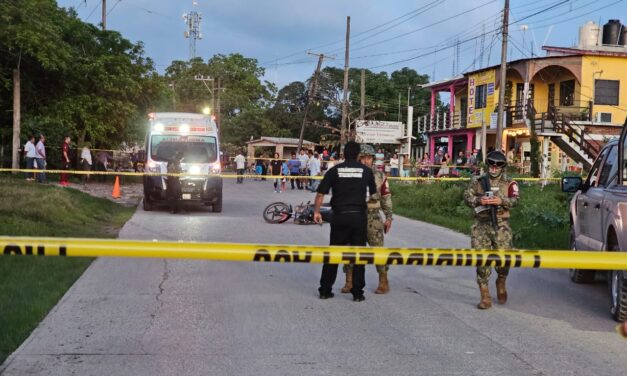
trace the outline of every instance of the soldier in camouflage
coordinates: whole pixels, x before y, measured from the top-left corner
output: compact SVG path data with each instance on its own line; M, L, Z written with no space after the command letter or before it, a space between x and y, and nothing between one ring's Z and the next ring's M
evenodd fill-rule
M378 193L377 197L371 197L367 204L368 208L367 219L367 241L369 246L380 247L384 247L384 234L389 232L393 218L391 194L385 173L373 168L374 157L376 152L374 148L367 144L361 144L360 158L360 162L373 170ZM377 294L386 294L389 290L389 284L387 274L389 267L388 265L376 265L377 271L379 275L379 284L375 292ZM341 289L342 293L350 293L352 286L352 265L344 265L344 271L346 274L346 285ZM382 220L380 211L384 211L385 221Z
M474 209L475 217L475 222L471 230L471 246L475 249L512 249L512 231L509 225L510 210L515 204L519 196L517 183L505 174L505 169L507 162L505 154L499 151L492 151L487 156L488 171L482 176L473 177L468 187L464 193L464 200L467 205ZM488 266L477 266L477 281L481 295L481 300L478 305L478 309L487 309L491 307L492 303L488 285L492 269ZM498 276L496 282L498 303L503 304L507 301L507 293L505 283L510 268L498 266L494 268ZM486 193L486 187L491 187Z

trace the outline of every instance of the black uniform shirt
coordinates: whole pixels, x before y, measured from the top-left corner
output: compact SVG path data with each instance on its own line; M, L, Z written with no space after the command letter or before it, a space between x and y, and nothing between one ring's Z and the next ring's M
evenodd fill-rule
M282 160L273 160L270 162L271 170L271 174L276 176L281 175Z
M332 193L331 205L334 212L339 212L349 210L366 210L367 206L366 201L366 189L369 189L370 194L376 194L376 186L372 170L366 166L355 160L348 160L333 167L326 172L322 181L318 187L317 193L328 194L331 189Z

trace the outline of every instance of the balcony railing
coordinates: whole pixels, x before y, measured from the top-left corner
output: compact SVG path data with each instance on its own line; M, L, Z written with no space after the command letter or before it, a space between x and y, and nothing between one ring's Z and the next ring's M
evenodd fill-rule
M462 116L461 112L455 112L451 119L450 112L436 112L435 116L427 115L418 118L418 130L421 132L433 132L447 130L461 129L466 128L466 116Z

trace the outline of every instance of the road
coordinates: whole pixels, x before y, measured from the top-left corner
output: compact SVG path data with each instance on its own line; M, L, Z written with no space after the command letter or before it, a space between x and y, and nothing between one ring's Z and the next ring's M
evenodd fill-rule
M567 270L513 270L509 279L510 301L485 312L474 308L479 298L472 268L393 266L390 272L391 292L384 296L373 294L378 277L373 267L367 267L366 302L354 303L349 295L339 294L332 300L321 300L316 297L321 265L101 258L96 260L24 343L2 366L2 375L405 375L624 375L627 371L627 341L617 336L607 310L606 284L578 285L569 282ZM202 209L190 209L188 214L170 215L165 210L144 213L140 208L119 234L121 238L269 243L328 244L328 225L266 224L261 217L263 206L276 199L294 203L313 199L313 194L298 190L275 195L270 182L248 181L238 186L230 179L225 182L224 211L218 214ZM385 244L400 247L469 247L467 236L432 225L397 217ZM342 286L343 275L339 275L336 290Z

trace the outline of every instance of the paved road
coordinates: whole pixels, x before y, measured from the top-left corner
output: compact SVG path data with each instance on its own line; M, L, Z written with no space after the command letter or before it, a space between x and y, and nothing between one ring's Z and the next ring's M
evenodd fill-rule
M627 371L627 342L617 335L607 312L605 284L579 286L569 283L566 270L514 270L510 278L510 303L483 312L476 309L478 294L472 268L444 268L392 267L390 294L383 296L373 294L377 277L373 267L367 270L367 301L355 304L346 294L327 301L317 299L320 265L121 259L97 259L21 347L5 362L3 375L404 375L624 375ZM329 226L267 225L261 218L262 207L278 198L294 203L314 198L312 194L297 190L274 195L270 182L249 181L239 186L228 180L225 185L224 213L218 214L196 209L185 215L171 215L164 211L145 213L140 209L121 231L121 238L278 243L327 244ZM420 222L397 218L387 241L388 246L467 247L470 243L466 236Z

